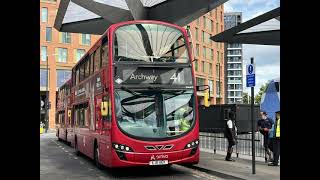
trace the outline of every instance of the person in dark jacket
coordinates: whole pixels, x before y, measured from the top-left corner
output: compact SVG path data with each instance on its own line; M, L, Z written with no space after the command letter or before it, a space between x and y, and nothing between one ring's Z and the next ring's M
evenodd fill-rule
M273 143L273 153L274 157L273 161L269 164L267 165L272 166L278 166L280 153L280 111L279 111L277 112L276 113L276 119L274 127L274 134L273 138L274 136Z
M267 113L263 111L260 112L261 119L257 122L259 132L263 135L264 139L264 144L263 144L265 151L265 162L271 162L272 160L271 156L271 152L269 148L270 141L269 136L269 132L272 127L273 123L273 121L269 118L267 117Z
M231 158L232 153L233 151L233 147L236 143L237 129L235 125L235 116L234 112L230 111L228 115L229 117L226 122L225 135L228 141L228 147L227 154L225 160L228 161L235 161L235 160Z

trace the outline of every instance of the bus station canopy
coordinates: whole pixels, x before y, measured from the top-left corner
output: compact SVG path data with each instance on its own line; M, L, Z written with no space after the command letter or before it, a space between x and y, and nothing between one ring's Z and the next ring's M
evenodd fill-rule
M100 35L104 33L110 25L124 21L137 20L157 20L176 24L180 26L184 26L229 0L65 0L60 2L54 26L58 31L65 32L78 33L95 34Z
M270 45L275 45L280 46L280 7L272 10L266 13L256 17L250 20L240 24L234 27L224 31L216 35L211 37L210 39L216 42L236 43L243 44L247 44Z

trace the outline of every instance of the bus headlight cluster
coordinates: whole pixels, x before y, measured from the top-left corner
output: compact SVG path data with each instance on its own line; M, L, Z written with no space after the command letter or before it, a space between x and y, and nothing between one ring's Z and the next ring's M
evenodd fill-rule
M199 144L199 140L194 140L196 141L193 141L189 143L185 146L185 149L197 147Z
M133 152L133 150L128 146L121 144L113 143L113 148L116 150L120 151Z

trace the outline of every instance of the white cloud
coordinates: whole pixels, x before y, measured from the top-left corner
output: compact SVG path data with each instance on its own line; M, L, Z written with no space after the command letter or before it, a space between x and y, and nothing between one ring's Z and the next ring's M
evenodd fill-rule
M256 68L256 79L255 94L257 94L258 93L261 86L270 80L280 77L280 47L278 46L256 45L243 45L243 60L244 58L243 65L243 74L244 80L243 78L244 85L243 83L243 88L245 92L250 92L250 88L246 88L246 65L250 63L250 58L254 56L254 61Z
M270 80L280 77L280 46L253 45L249 45L245 44L243 46L243 60L244 58L243 67L243 88L244 92L250 92L250 88L246 88L246 65L250 63L250 57L254 57L255 61L256 69L256 79L255 94L258 93L261 86ZM280 0L229 0L224 4L225 12L242 12L242 18L243 22L244 22L260 15L267 12L280 6Z

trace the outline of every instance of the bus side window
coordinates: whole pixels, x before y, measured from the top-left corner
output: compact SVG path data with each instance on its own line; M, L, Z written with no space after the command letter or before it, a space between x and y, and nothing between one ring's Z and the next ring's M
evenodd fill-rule
M74 127L75 114L76 114L74 109L73 108L71 115L71 127Z
M101 51L101 55L102 67L106 66L108 63L108 53L109 53L108 49L109 51L108 46L108 40L106 36L103 40L101 47L102 47Z
M76 72L75 79L76 77L76 85L79 84L80 78L80 74L79 67L75 68L77 69Z
M77 106L76 111L76 126L80 126L80 111L79 106Z
M80 82L84 80L85 76L84 78L84 72L85 74L84 69L85 71L84 63L80 64L80 68L79 66L80 70Z
M94 58L95 52L93 52L90 56L90 65L91 63L90 68L90 74L94 74L95 70L94 72L94 66L95 68L94 63Z
M89 121L89 117L88 104L84 104L83 112L84 114L83 113L84 117L84 125L85 127L89 127L90 123Z
M87 75L87 71L86 73L87 69L87 61L84 61L82 65L83 67L83 80L85 80L88 76Z
M101 51L100 53L100 48L101 47L97 48L94 54L94 68L95 66L94 71L95 72L99 71L101 64L100 66L101 55L100 57L101 53L100 55Z

